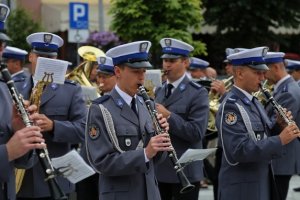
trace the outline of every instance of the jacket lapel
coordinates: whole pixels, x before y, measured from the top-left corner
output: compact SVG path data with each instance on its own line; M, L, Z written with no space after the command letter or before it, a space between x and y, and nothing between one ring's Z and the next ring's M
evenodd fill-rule
M24 98L24 99L29 100L31 93L33 85L32 76L29 77L29 78L25 80L22 86L22 90L20 91Z
M120 115L127 120L137 125L138 127L139 123L139 120L137 116L131 108L126 103L123 99L114 88L111 93L112 98L115 103L120 109Z
M44 105L47 102L51 99L56 96L56 90L58 89L59 85L54 83L50 83L52 84L47 85L42 94L41 98L41 102L40 106Z
M232 90L233 93L237 95L236 96L245 104L243 105L247 105L247 109L251 111L252 112L254 112L258 109L256 109L254 104L247 98L247 96L238 89L235 87L233 87Z
M188 85L190 81L185 75L185 77L182 81L169 97L168 99L165 99L164 104L164 106L168 107L170 105L176 102L180 99L183 98L183 93L186 89L187 85ZM165 84L165 87L167 87L167 84Z
M289 78L282 82L274 92L273 96L275 97L276 96L283 92L288 90L288 84L294 81L291 76L290 78L289 76Z
M148 118L146 116L150 113L145 112L146 110L148 111L144 102L144 101L141 100L141 97L137 97L138 100L137 101L138 112L139 118L139 123L140 131L141 133L145 133L145 129L146 123ZM145 141L146 137L146 135L144 134L142 134L143 141Z

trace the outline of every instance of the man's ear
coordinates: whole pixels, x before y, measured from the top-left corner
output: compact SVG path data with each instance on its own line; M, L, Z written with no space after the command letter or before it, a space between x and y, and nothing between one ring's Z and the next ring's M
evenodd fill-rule
M119 66L115 66L114 69L115 75L118 79L120 76L121 70L122 70Z
M31 64L33 60L35 55L31 52L30 51L28 59Z

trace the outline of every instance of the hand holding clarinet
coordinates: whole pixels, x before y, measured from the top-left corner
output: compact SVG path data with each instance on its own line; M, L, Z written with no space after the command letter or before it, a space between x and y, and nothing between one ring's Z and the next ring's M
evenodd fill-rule
M269 92L268 90L260 85L260 87L267 99L267 101L271 103L274 109L277 113L279 117L277 121L283 128L283 129L279 135L281 142L284 145L288 144L296 138L300 139L300 132L298 127L294 121L292 120L292 116L290 111L287 112L286 109L285 109L280 105L278 103L274 98Z

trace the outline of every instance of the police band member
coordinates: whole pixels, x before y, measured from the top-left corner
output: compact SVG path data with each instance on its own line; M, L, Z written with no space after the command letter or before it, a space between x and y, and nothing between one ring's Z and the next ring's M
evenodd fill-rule
M231 55L231 54L239 52L246 49L242 48L236 48L234 49L230 48L226 48L225 50L226 58L223 62L225 66L225 69L226 73L229 77L230 78L233 74L233 66L230 60L227 59L227 56ZM225 88L227 87L224 82L225 81L219 80L213 80L211 84L211 90L214 94L218 94L221 98L230 88ZM226 83L232 85L233 81L232 79L231 83ZM223 98L219 99L222 100L222 99Z
M98 65L97 72L97 85L99 86L101 93L102 96L109 93L114 87L116 83L116 77L114 71L114 67L113 62L111 58L106 56L101 56L97 58ZM85 199L94 200L98 200L99 196L98 186L99 178L99 174L97 173L81 181L76 184L76 194L77 200L87 200ZM84 146L81 152L81 156L88 162L87 158L86 157L86 151L85 146ZM86 192L89 191L88 193Z
M13 116L12 113L12 100L6 85L4 82L0 82L0 97L1 101L0 108L0 155L1 159L0 166L0 199L9 199L14 200L16 197L16 191L14 167L23 168L27 168L33 166L33 154L31 150L39 148L45 148L46 144L41 144L44 140L39 127L35 126L28 127L24 128L24 123L15 111ZM26 109L31 112L36 110L36 106L31 106Z
M114 67L113 62L111 58L106 56L107 57L102 56L97 58L98 63L97 76L97 84L99 87L102 94L100 95L103 95L111 91L114 87L116 83L116 77L114 71Z
M298 84L300 87L300 61L296 60L286 59L284 60L286 68L288 72Z
M159 41L163 50L163 54L161 57L163 60L163 68L166 73L167 80L162 87L158 88L155 93L155 100L157 103L157 111L167 118L170 126L170 130L169 132L173 146L179 157L189 148L196 149L202 149L202 140L206 131L208 120L208 113L209 109L208 102L208 93L205 88L190 80L186 75L186 70L189 65L189 54L194 48L190 45L177 39L169 38L164 38ZM199 188L200 182L203 178L202 161L197 161L190 164L185 167L184 172L190 182L196 186L195 189L188 193L184 194L180 194L181 185L176 174L170 159L165 159L163 163L159 164L156 169L156 173L159 185L161 195L163 200L176 199L198 199Z
M24 128L24 123L18 114L16 108L12 109L12 99L6 84L0 80L0 97L1 101L0 108L0 155L1 159L0 166L0 199L7 200L5 199L15 200L16 196L15 171L14 167L23 168L27 168L33 165L34 153L30 150L45 148L44 140L39 127L33 126ZM4 23L9 13L9 9L5 4L0 4L0 30L4 28ZM7 40L7 35L0 33L0 56L1 58L5 45L3 39ZM27 110L30 114L36 110L36 106L29 106Z
M46 141L50 158L62 156L71 150L71 144L81 143L84 139L84 135L86 108L80 86L73 82L66 79L64 84L51 83L45 87L41 97L39 112L32 115L32 119L37 121L36 125L40 127ZM29 56L29 60L31 63L32 74L34 74L38 57L46 57L56 59L58 48L63 45L63 40L55 34L43 32L35 33L28 36L27 39L28 44L31 45L32 49ZM51 199L49 188L47 183L45 180L45 174L39 161L32 168L26 171L22 185L18 195L18 199ZM21 92L25 99L29 99L33 88L37 84L33 82L32 76L29 77L29 78L22 82L22 88ZM59 185L66 194L68 194L74 190L74 185L69 182L66 178L58 177L57 179Z
M266 63L269 68L265 75L267 79L270 84L274 84L274 90L273 95L275 100L283 107L292 112L293 119L296 123L296 125L300 126L300 88L293 78L288 74L285 68L283 58L285 54L281 52L268 52L265 58ZM276 184L281 196L280 199L285 200L287 196L289 186L289 182L292 175L296 174L300 174L300 154L297 152L300 152L300 143L298 140L294 140L284 147L284 155L279 159L273 160L273 169L274 171ZM272 135L278 135L281 130L279 126L275 121L276 114L270 104L266 104L266 109L268 117L272 119L273 124L276 124L272 130Z
M222 103L217 114L216 123L220 136L220 140L223 150L222 162L219 177L219 191L218 200L234 200L247 199L266 200L277 199L278 195L272 196L271 192L272 174L270 170L271 160L279 157L283 155L287 144L300 136L299 130L296 125L288 125L278 136L270 136L270 129L271 123L262 105L251 94L259 90L259 85L264 79L264 75L268 68L264 63L263 55L265 55L268 48L264 47L260 47L235 53L227 57L233 65L234 85Z
M143 84L145 76L146 69L152 67L148 60L148 54L151 44L149 41L139 41L118 46L109 50L106 55L112 58L115 67L114 71L118 82L110 93L99 98L91 106L88 114L86 144L90 163L100 174L99 180L99 198L102 200L110 199L123 200L132 199L147 200L159 200L160 196L154 172L154 165L153 161L158 152L171 150L171 144L167 133L165 133L154 136L153 124L146 107L141 97L137 95L138 84ZM168 122L159 114L159 123L168 131Z
M205 79L207 78L206 69L208 68L209 64L210 63L206 61L195 57L191 57L190 59L190 63L188 69L188 70L190 73L192 78L195 79Z
M30 76L29 72L23 70L23 66L25 62L27 53L27 51L15 47L7 46L4 50L2 56L2 58L6 61L7 67L7 68L11 74L12 79L13 79L18 90L18 91L22 90L22 84L25 80L27 78Z
M10 8L7 5L0 3L0 56L1 58L4 49L7 45L7 42L11 41L11 38L4 33L4 28L5 22L10 12Z

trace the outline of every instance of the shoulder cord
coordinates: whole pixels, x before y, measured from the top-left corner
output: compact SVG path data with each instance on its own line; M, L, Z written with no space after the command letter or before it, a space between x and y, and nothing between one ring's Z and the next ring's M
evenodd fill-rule
M99 104L100 109L102 113L102 114L109 137L112 143L114 148L121 153L124 152L120 147L117 139L116 134L113 123L112 117L109 111L101 104ZM90 157L87 139L88 135L88 121L90 109L89 108L87 115L88 116L86 120L85 135L86 139L85 137L86 152L87 158L90 165L97 173L102 174L101 172L94 167L92 162L91 161L91 157Z
M121 153L125 152L120 148L116 134L116 132L114 128L114 125L112 117L109 111L101 104L99 104L99 106L101 110L105 124L106 128L108 132L109 137L115 149Z
M247 131L251 138L252 139L255 141L257 141L255 134L252 128L250 119L247 113L244 108L237 103L235 103L237 106L241 114L243 120L245 124ZM234 163L230 162L226 154L225 146L223 140L223 134L222 129L223 119L224 109L227 99L228 98L224 99L224 103L222 107L221 117L220 128L221 129L220 131L221 141L223 149L225 159L229 165L234 166L238 165L239 163L240 162L236 162Z

